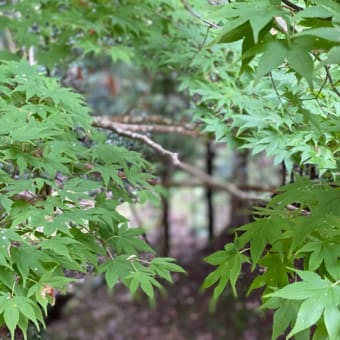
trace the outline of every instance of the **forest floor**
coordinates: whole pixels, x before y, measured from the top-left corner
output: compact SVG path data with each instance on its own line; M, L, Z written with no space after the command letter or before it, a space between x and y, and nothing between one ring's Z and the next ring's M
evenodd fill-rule
M75 292L75 296L67 303L63 309L61 317L49 324L46 339L51 340L224 340L265 340L270 339L271 319L269 315L258 310L258 302L256 297L245 298L246 286L250 281L249 275L245 274L239 287L241 297L235 299L229 289L224 292L214 313L208 310L212 291L202 291L200 288L204 279L212 269L201 260L215 249L222 248L229 236L219 237L215 243L205 247L204 241L185 229L182 224L172 220L173 235L176 236L172 243L172 254L188 273L174 276L174 284L166 287L165 293L157 293L156 304L152 305L144 296L131 297L126 288L118 285L112 293L108 292L102 280L92 279L85 280L81 288Z
M221 339L238 340L263 340L270 339L270 320L266 314L257 310L258 304L256 300L235 299L229 290L223 295L214 313L209 312L209 303L212 292L201 292L200 287L204 278L209 272L207 267L198 260L183 264L187 271L187 275L176 275L174 285L167 287L166 294L157 297L156 305L152 306L145 297L132 298L124 287L118 286L113 294L108 293L105 286L94 287L90 290L83 289L82 294L78 294L68 302L63 311L62 317L48 326L47 339L56 340L171 340L217 340Z

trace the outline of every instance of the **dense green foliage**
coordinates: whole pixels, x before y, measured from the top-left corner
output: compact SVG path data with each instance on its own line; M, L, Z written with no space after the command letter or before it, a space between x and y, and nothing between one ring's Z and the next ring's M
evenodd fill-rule
M88 111L80 96L60 86L54 79L46 77L33 67L23 62L3 62L1 66L1 217L1 250L0 254L1 272L1 311L3 319L12 333L17 325L26 333L28 319L37 324L44 321L37 304L46 309L48 302L53 303L56 289L61 289L73 279L65 277L65 270L81 273L104 273L108 286L112 288L119 279L134 292L140 286L149 297L153 297L153 286L162 287L155 279L156 274L171 281L170 271L183 271L168 258L158 258L148 261L137 258L139 252L154 252L141 237L142 229L128 229L126 219L115 210L123 201L134 203L140 194L149 198L154 190L146 181L151 177L146 171L150 166L135 152L105 143L105 135L96 132L91 126ZM119 174L124 173L123 180ZM103 260L98 262L99 255Z
M95 274L104 273L107 284L111 289L119 281L126 285L133 294L139 286L151 299L154 295L154 287L162 288L156 277L172 282L171 271L184 271L169 258L149 257L144 254L154 252L141 237L143 229L128 229L128 220L117 212L117 206L124 202L133 204L154 196L157 189L149 184L151 165L146 162L135 152L110 144L103 133L98 133L91 125L89 110L80 96L61 86L55 79L46 77L44 68L30 66L27 61L2 61L0 77L1 107L1 214L0 291L0 324L5 323L13 336L17 326L26 334L29 319L39 327L39 323L44 324L44 319L40 306L46 313L48 303L54 304L56 290L64 290L66 284L82 273L91 272ZM25 32L32 22L17 26ZM29 3L30 12L34 15L34 3ZM28 8L18 8L23 14ZM22 43L19 31L17 42ZM56 55L51 51L51 60Z
M243 73L240 78L241 83L232 100L232 111L226 112L223 119L232 119L232 125L235 129L237 141L242 148L249 148L254 154L264 150L274 156L276 163L283 162L290 173L295 163L302 171L312 165L317 167L319 178L314 183L304 178L297 178L296 183L283 187L280 194L269 203L266 209L260 209L254 222L239 228L235 242L206 258L207 262L218 268L205 279L204 288L217 283L212 299L217 300L229 280L236 294L235 286L243 263L250 263L252 271L263 268L250 285L249 292L263 287L263 307L275 309L272 339L276 338L288 329L288 338L307 339L311 336L310 330L313 325L317 325L312 339L338 339L340 332L340 313L339 214L338 210L339 190L336 183L327 184L327 180L337 180L339 159L339 93L336 88L340 70L331 64L339 64L339 5L331 1L318 1L297 11L280 5L280 1L269 1L253 7L249 4L234 4L221 9L230 19L212 44L227 43L242 40L240 69ZM214 116L208 120L209 132L218 124L218 117ZM224 130L219 137L230 138L230 131Z
M34 46L37 63L51 69L55 66L63 67L73 60L87 54L110 55L113 60L133 61L152 73L163 72L176 73L181 82L179 89L191 95L193 118L201 123L205 131L235 147L249 149L255 154L263 151L274 157L276 164L283 162L289 174L298 166L304 174L309 167L316 167L318 179L297 178L296 182L283 187L266 208L258 210L255 221L238 229L235 242L208 257L205 261L217 267L205 280L204 287L216 286L213 295L215 302L229 281L236 295L236 283L244 263L251 263L251 270L259 272L249 288L249 292L263 288L263 308L275 309L272 339L286 332L298 339L309 339L311 326L317 325L313 338L336 340L340 337L339 192L337 183L339 163L339 96L340 6L333 0L299 1L294 6L288 1L235 1L215 6L208 2L166 1L88 1L84 0L46 1L20 1L15 5L2 6L1 27L7 27L19 47L13 51L18 59L29 54L29 47ZM150 263L134 256L139 251L150 251L148 245L138 237L142 231L127 228L127 221L114 210L121 201L134 202L138 194L135 189L152 191L146 180L150 177L140 170L149 166L137 154L105 143L105 137L93 130L81 99L25 63L1 62L1 117L2 211L1 230L5 241L0 258L1 317L12 333L17 325L25 332L28 319L43 321L37 304L45 307L51 294L47 288L59 288L66 282L61 267L84 272L84 266L90 264L95 272L104 272L109 287L121 280L134 292L139 285L149 296L153 296L152 286L158 286L156 274L170 280L169 270L181 270L168 259L155 259ZM100 266L97 262L97 255L108 257ZM81 202L94 202L90 209L85 209ZM46 196L41 192L48 186L53 194ZM3 51L2 58L14 58L13 54ZM123 171L127 178L123 184L118 171ZM58 173L62 178L61 183L55 180ZM104 192L113 193L109 199ZM33 193L34 199L26 199Z

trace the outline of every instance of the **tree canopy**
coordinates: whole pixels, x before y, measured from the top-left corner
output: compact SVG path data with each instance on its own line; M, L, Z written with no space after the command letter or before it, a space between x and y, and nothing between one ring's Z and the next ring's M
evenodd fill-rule
M279 189L266 207L255 211L255 221L237 229L234 242L205 258L206 262L216 267L203 283L203 287L215 286L212 299L215 304L228 283L237 295L237 281L244 264L249 264L256 275L248 290L262 289L262 307L275 310L272 339L282 334L299 339L338 339L340 334L340 250L339 172L339 121L340 5L333 0L279 1L204 1L174 0L122 1L79 0L51 1L3 1L0 7L0 25L6 47L0 51L0 141L0 173L1 177L0 202L2 245L0 249L0 322L8 327L13 337L18 326L26 335L28 322L44 324L43 311L53 302L55 289L63 289L72 278L65 276L65 271L104 273L107 284L112 288L119 280L134 293L139 287L152 299L155 287L160 289L159 277L171 281L171 272L183 271L172 258L144 257L144 253L154 253L142 236L143 230L129 228L128 221L115 209L123 202L133 203L155 197L159 189L152 184L152 166L137 153L108 141L103 130L109 128L124 136L141 140L171 160L178 167L213 185L220 185L181 161L178 157L144 135L125 130L89 115L90 110L80 95L62 86L53 76L87 55L112 57L112 62L121 61L138 65L150 73L177 74L179 91L189 97L191 106L180 114L190 115L205 133L238 149L247 149L254 154L265 152L295 180ZM223 187L231 194L244 199L255 197L226 182Z

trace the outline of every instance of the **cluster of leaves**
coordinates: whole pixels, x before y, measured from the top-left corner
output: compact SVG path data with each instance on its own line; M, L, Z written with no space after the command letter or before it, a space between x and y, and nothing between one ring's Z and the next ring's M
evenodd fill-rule
M218 267L205 280L203 286L207 288L215 284L213 298L215 303L229 281L236 295L236 282L244 263L251 264L251 271L257 270L258 274L249 286L248 294L259 288L263 288L263 308L275 309L272 339L275 339L290 327L288 338L294 336L298 339L308 339L311 325L317 325L313 339L337 339L340 331L340 288L339 284L340 272L339 260L340 252L340 241L339 212L337 208L340 197L340 193L338 187L326 183L315 185L303 177L299 177L297 181L282 188L282 192L273 199L266 208L259 209L255 221L239 228L238 236L233 244L227 244L224 249L216 252L205 259L208 263ZM290 204L294 201L295 205Z
M203 88L196 84L196 88L202 96L202 101L207 100L211 107L217 108L217 114L206 115L203 119L207 123L206 131L218 131L218 138L230 141L242 148L249 148L254 154L263 151L274 157L276 164L283 162L290 173L295 163L301 166L316 165L320 178L315 182L299 177L295 183L285 186L271 201L266 208L259 209L255 221L239 228L234 242L206 258L207 263L217 267L205 280L203 286L207 288L215 285L213 297L215 303L229 282L236 295L236 284L244 264L248 263L257 274L249 287L248 294L257 289L262 289L263 308L275 309L272 339L287 333L287 338L306 339L338 339L340 335L340 275L339 250L340 242L338 202L340 197L337 181L339 158L339 93L336 87L339 71L335 65L339 64L339 5L333 1L302 2L297 6L283 5L281 1L245 2L235 2L217 9L215 18L228 17L227 21L210 46L232 46L234 51L239 51L241 75L233 86L230 77L223 77ZM230 99L230 105L219 99L222 84L228 84L227 94ZM229 121L231 127L218 127L220 123ZM332 184L326 183L327 178L334 180Z
M196 57L193 66L198 64L202 65L195 79L184 76L182 87L201 97L198 104L202 109L195 112L197 118L203 120L206 131L215 133L217 140L224 140L237 147L249 149L254 154L264 151L275 159L275 165L284 162L289 172L293 169L294 164L313 164L317 166L321 175L328 171L337 172L338 142L339 93L336 87L339 71L337 65L339 61L339 5L331 1L318 1L297 13L282 6L280 1L264 1L260 3L249 1L245 3L234 3L216 7L210 17L220 22L225 22L221 31L210 31L211 41Z
M88 1L84 0L50 1L35 1L19 1L15 6L11 3L1 5L0 24L10 31L17 45L23 47L14 54L6 50L0 51L0 57L12 60L29 53L30 47L34 48L34 59L54 74L54 66L62 67L64 72L73 60L83 65L90 60L95 60L94 65L88 65L92 72L100 63L100 59L114 63L115 77L130 68L135 84L118 96L106 98L96 98L96 90L89 94L88 101L93 108L96 114L111 114L119 108L119 115L139 105L144 112L147 106L153 115L168 115L180 121L183 117L187 99L180 93L162 98L160 93L168 91L174 93L177 76L174 72L169 74L169 51L173 48L179 49L181 45L176 44L177 39L195 41L192 26L186 27L190 17L176 1L147 1L139 4L134 1ZM192 145L187 145L181 141L181 135L173 139L167 137L159 141L171 149L177 144L182 145L182 155L192 155ZM141 87L149 86L145 92L155 91L154 99L148 96L143 103L139 97L147 97L142 93L133 93L132 88L140 85L139 76L148 79ZM188 60L198 49L194 46L184 53ZM133 148L144 151L136 142ZM134 64L126 66L132 59ZM97 91L98 96L102 95L102 91ZM178 59L176 65L182 62ZM129 144L125 139L123 144ZM164 54L160 53L163 48Z
M56 80L47 77L25 61L17 62L2 62L0 70L1 111L0 116L0 165L1 186L0 191L1 240L0 257L0 324L5 322L13 337L17 326L26 334L29 319L39 327L39 323L44 324L44 318L40 307L46 312L48 303L53 303L56 291L64 289L66 284L72 280L72 273L104 273L109 287L113 287L119 279L134 293L139 286L152 299L154 287L161 288L156 276L171 281L170 271L184 271L169 258L158 258L148 261L140 259L140 253L153 253L152 249L141 237L143 229L128 229L128 221L115 210L123 202L134 203L140 194L147 197L155 191L149 183L149 165L137 153L106 143L106 136L92 128L88 110L80 96L60 86Z
M128 61L136 54L139 48L145 50L144 40L155 41L153 36L164 25L170 25L168 18L163 18L163 12L170 8L174 8L176 1L147 1L140 4L130 0L118 1L65 0L55 1L51 0L43 1L36 0L32 1L23 1L13 4L9 1L0 7L3 14L1 18L0 25L9 29L14 36L17 44L27 49L32 45L36 50L36 56L40 63L51 68L62 63L66 64L73 60L75 56L80 56L88 54L111 56L113 61L121 60ZM13 58L13 54L2 50L2 58Z

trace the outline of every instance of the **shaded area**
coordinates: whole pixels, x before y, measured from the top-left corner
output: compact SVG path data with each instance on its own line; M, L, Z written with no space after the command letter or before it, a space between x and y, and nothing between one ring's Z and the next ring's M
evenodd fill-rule
M209 267L202 262L202 258L211 253L212 249L221 246L216 244L208 249L191 251L191 259L182 264L187 271L187 275L176 275L174 285L167 287L165 292L158 295L154 307L143 295L138 295L133 298L123 286L117 286L113 294L108 293L106 288L102 283L93 279L86 282L64 308L62 318L49 324L47 338L53 340L91 339L100 340L112 339L117 340L142 340L147 339L156 340L160 339L193 340L237 339L252 340L270 339L271 319L266 313L257 310L258 304L255 298L245 300L246 285L251 277L246 273L238 286L241 297L235 299L229 289L225 291L214 313L209 312L209 305L211 292L201 292L200 287L204 278L210 271ZM177 254L180 260L186 254ZM182 248L184 253L189 249ZM220 238L219 243L223 242Z
M202 291L201 284L213 268L203 262L203 258L218 249L222 249L225 243L232 241L233 236L225 227L229 225L235 226L240 223L246 223L249 216L249 209L232 201L223 193L215 193L214 202L215 238L207 244L209 237L209 221L206 213L208 209L204 202L205 194L204 188L194 188L189 190L176 189L171 192L171 209L167 212L168 226L166 233L170 237L167 241L170 253L187 271L187 275L174 275L174 285L165 285L165 291L157 294L155 306L142 294L132 297L124 286L118 285L112 294L108 292L103 279L89 277L81 285L74 288L74 297L65 305L61 318L52 322L48 327L47 339L58 340L70 340L74 339L87 340L93 339L98 340L110 339L117 340L157 340L161 339L170 340L211 340L220 339L243 340L263 340L270 339L272 321L270 315L257 309L259 305L258 296L246 297L246 291L254 275L248 268L243 268L242 278L238 284L239 298L234 298L229 287L223 293L214 313L210 311L210 301L212 290ZM132 225L149 225L153 223L156 227L148 231L148 240L160 252L164 251L164 224L164 208L160 211L151 205L136 207L130 218ZM126 206L121 212L128 215L130 207ZM234 179L242 173L235 171ZM247 162L241 156L242 162ZM247 181L242 176L241 180Z

